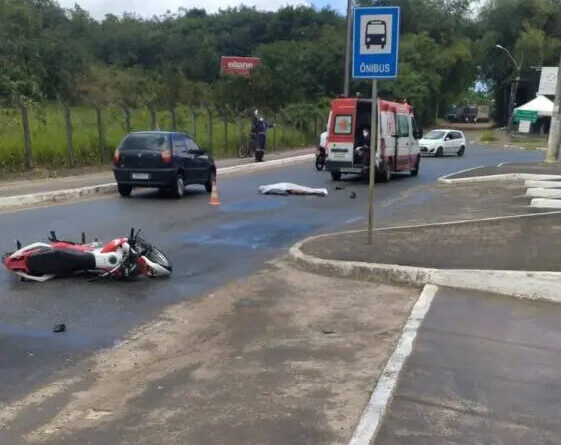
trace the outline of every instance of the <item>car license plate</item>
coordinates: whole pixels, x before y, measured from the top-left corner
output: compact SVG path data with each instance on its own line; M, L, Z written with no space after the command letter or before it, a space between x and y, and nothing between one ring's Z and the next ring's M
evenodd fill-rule
M343 173L361 173L361 168L340 168L340 171Z
M150 174L148 173L132 173L131 175L132 179L139 180L146 180L150 179Z

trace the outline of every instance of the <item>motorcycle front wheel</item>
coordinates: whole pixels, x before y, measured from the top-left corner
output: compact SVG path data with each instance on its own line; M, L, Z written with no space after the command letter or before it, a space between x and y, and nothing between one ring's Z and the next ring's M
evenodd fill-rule
M325 166L325 160L322 156L318 156L316 157L315 166L318 171L319 171L323 170Z
M152 247L149 251L145 253L145 257L150 261L160 266L168 272L166 273L160 273L157 271L153 271L159 275L167 275L171 274L172 270L172 265L168 258L159 250L155 247Z

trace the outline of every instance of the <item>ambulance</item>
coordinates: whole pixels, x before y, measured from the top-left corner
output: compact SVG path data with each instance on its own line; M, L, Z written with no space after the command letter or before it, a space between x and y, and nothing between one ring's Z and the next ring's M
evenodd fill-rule
M326 168L331 174L333 180L340 180L343 174L352 174L367 175L369 168L370 151L371 115L372 101L368 99L356 98L339 98L332 101L328 124L327 153ZM378 99L378 128L375 153L375 159L376 177L386 182L390 180L393 173L398 172L408 172L413 176L418 175L421 159L418 140L422 137L422 131L416 126L412 106L406 103L393 102Z

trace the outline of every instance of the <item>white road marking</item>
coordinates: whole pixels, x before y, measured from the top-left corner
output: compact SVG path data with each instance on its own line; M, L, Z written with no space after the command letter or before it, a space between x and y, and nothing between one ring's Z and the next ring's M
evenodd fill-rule
M391 401L402 368L412 351L414 342L418 331L425 317L438 290L437 286L430 284L426 284L409 317L404 327L396 348L387 363L378 381L367 406L363 412L359 422L348 445L369 445L376 436L387 408Z
M534 198L544 198L557 199L561 199L561 190L552 188L527 188L526 192L526 196Z
M524 185L528 188L561 188L561 181L551 181L531 180L526 180Z
M361 221L365 218L361 216L356 217L350 218L344 221L343 225L352 224Z
M474 170L480 168L485 167L485 165L481 165L475 167L469 168L454 172L448 174L440 177L437 179L442 180L447 179L448 177Z
M538 208L542 208L561 209L561 200L557 199L537 198L533 198L531 201L531 207Z

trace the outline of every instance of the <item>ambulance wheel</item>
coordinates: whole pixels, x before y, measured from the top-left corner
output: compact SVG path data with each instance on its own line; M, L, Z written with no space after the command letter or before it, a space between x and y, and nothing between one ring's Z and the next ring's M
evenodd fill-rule
M412 177L413 176L417 176L419 172L420 164L420 155L418 155L417 158L416 162L415 167L414 169L410 171Z
M392 172L391 165L385 162L380 170L381 176L381 182L389 182L391 179Z
M341 172L339 171L331 171L331 174L332 180L337 181L339 181L341 178Z

